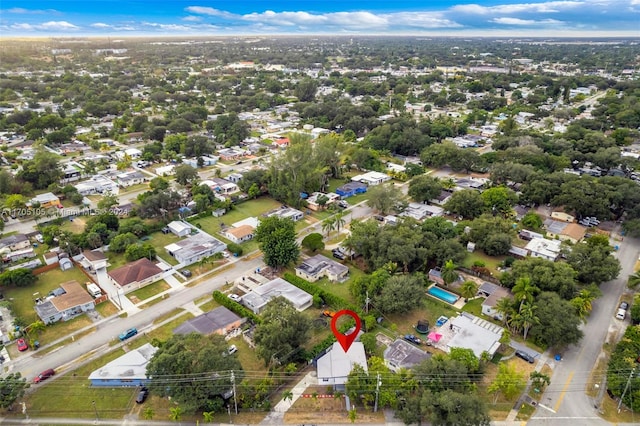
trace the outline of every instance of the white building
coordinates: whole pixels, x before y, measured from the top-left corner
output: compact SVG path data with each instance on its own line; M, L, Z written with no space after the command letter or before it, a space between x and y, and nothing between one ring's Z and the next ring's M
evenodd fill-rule
M353 369L356 364L361 366L365 372L369 371L363 343L359 342L353 342L346 353L339 342L335 342L331 347L328 352L317 360L317 377L319 385L331 385L335 387L343 388L346 382L349 374Z
M93 175L90 179L76 184L75 187L81 195L85 196L89 195L98 194L103 194L110 193L116 195L119 193L119 188L117 183L106 177L101 175Z
M374 171L370 171L370 172L352 177L351 181L359 182L363 183L369 186L378 185L384 182L391 180L391 177L383 173L378 172Z
M529 250L531 257L537 257L552 261L554 261L558 258L560 254L562 241L558 240L550 240L543 238L533 238L527 245L525 248Z

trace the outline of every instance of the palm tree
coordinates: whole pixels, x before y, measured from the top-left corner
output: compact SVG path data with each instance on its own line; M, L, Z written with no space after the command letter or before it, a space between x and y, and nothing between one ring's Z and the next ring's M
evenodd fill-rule
M441 277L444 282L447 286L455 281L459 278L459 274L456 270L456 266L452 259L446 261L441 271Z
M345 212L339 212L334 216L335 226L338 233L339 233L340 229L345 226L346 222L344 218Z
M637 287L640 283L640 272L636 272L636 273L629 276L628 281L628 287L632 289Z
M528 332L532 326L540 323L539 318L535 315L535 311L537 307L535 305L527 304L523 304L521 308L520 314L524 340L526 340Z
M511 298L507 297L503 297L497 301L494 310L502 315L503 325L506 325L509 319L514 313L513 302Z
M177 406L175 407L171 407L169 416L170 420L175 421L180 421L183 413L183 409L181 407Z
M293 398L293 392L289 390L283 392L282 397L284 401L288 400L291 402Z
M214 419L214 412L212 411L208 412L203 412L203 421L208 423L212 423Z
M322 226L322 230L326 232L327 236L335 229L335 225L336 221L335 222L335 217L331 217L324 220Z
M468 281L463 282L460 288L460 292L463 297L465 298L465 302L469 301L468 300L476 295L478 290L478 284L475 282L470 280L466 280Z
M155 413L153 409L154 408L148 407L147 406L143 412L143 416L145 420L152 420Z
M512 290L515 296L516 300L520 302L519 313L522 309L522 307L525 302L532 303L533 301L533 297L539 290L535 285L531 284L531 279L527 276L518 279L515 285Z
M523 327L523 319L522 315L518 312L514 312L508 319L507 324L511 331L518 334Z

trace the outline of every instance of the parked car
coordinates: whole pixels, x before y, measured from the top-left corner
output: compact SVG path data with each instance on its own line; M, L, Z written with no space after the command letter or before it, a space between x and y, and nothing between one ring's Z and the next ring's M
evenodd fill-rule
M626 310L624 309L618 309L616 314L615 317L616 319L623 320L626 318Z
M19 351L26 351L28 348L28 346L25 340L26 339L20 338L17 341L17 347Z
M623 301L623 303L622 301L619 307L619 309L628 310L629 306L629 304L628 303Z
M55 371L52 369L47 369L34 378L33 382L35 383L39 383L55 375Z
M340 260L344 260L345 259L345 255L340 251L336 249L335 249L333 250L332 251L332 256Z
M520 350L516 350L515 355L524 360L530 363L534 363L535 359L534 358L532 355L524 351Z
M412 334L408 334L404 336L404 339L409 342L413 343L417 345L421 345L422 343L421 339Z
M187 269L184 269L179 272L184 276L188 278L192 276L192 272L191 271Z
M136 335L138 332L136 328L131 328L121 333L119 336L120 341L123 341L132 337Z
M337 203L338 207L345 209L349 207L349 203L346 201L342 200Z
M228 354L231 355L237 352L238 350L236 345L230 345L228 349Z
M241 301L241 297L239 295L232 293L228 295L229 298L234 301L240 303Z
M142 402L143 404L146 399L148 395L148 390L146 387L142 387L138 394L136 398L136 403L141 404Z

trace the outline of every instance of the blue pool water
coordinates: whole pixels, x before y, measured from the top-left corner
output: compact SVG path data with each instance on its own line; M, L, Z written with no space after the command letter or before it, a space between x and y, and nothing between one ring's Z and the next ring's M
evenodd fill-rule
M436 286L432 286L427 292L429 294L433 296L450 304L455 304L459 298L459 296L442 289Z

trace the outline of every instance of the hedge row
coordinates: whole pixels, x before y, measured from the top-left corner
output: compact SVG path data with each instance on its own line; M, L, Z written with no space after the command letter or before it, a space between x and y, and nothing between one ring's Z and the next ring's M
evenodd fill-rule
M360 314L360 310L356 307L340 297L328 292L322 288L299 277L291 273L287 272L282 276L285 280L308 293L321 297L326 304L337 310L344 309L348 309Z
M238 303L232 300L227 296L219 291L215 290L212 295L214 300L223 306L227 308L241 317L246 317L256 324L261 323L262 319L245 307Z

